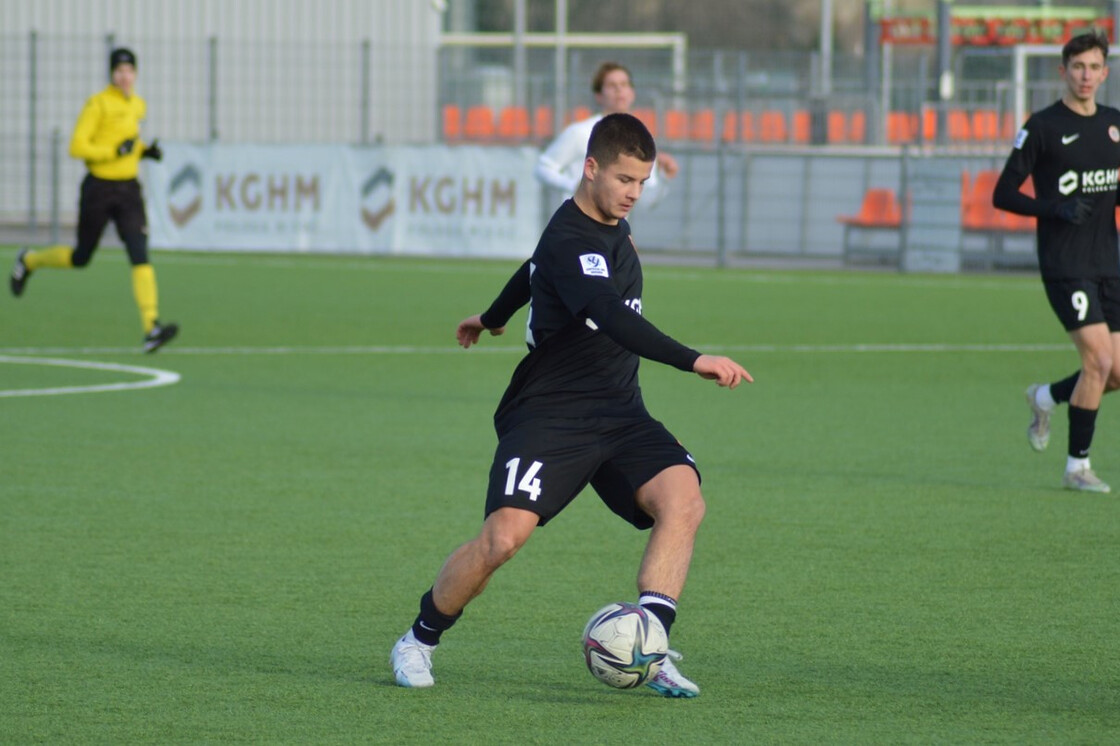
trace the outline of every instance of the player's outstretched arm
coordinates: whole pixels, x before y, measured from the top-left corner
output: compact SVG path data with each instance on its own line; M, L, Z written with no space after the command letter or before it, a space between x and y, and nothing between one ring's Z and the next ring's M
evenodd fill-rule
M753 384L753 378L746 369L734 361L727 357L702 354L695 361L693 367L694 371L703 378L716 381L719 386L734 389L743 381Z
M479 342L481 332L486 329L481 320L481 314L475 314L465 319L458 324L456 331L456 338L459 344L465 349ZM488 330L492 336L496 336L504 333L505 326Z

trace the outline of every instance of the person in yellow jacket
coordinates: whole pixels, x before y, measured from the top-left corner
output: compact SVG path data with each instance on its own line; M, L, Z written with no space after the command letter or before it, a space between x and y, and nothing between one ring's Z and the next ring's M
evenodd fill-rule
M11 292L21 297L30 274L41 268L82 268L90 262L108 222L113 221L128 253L134 297L138 307L144 334L143 345L144 352L153 352L174 338L179 330L176 324L164 324L159 321L156 279L147 252L147 223L141 186L137 178L141 158L162 159L157 139L146 145L140 139L140 123L146 116L146 103L134 90L137 74L136 55L128 49L118 48L111 52L109 61L111 84L88 99L78 119L70 145L70 156L86 161L88 172L81 185L76 247L53 246L38 251L20 250L10 275Z

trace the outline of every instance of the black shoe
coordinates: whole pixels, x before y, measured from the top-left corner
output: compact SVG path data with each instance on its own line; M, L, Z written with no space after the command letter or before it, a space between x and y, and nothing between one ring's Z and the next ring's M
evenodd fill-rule
M27 280L31 273L24 262L24 258L29 250L25 247L19 251L12 268L10 276L10 288L13 295L17 297L21 296Z
M152 329L145 337L143 343L143 348L146 353L150 353L154 352L164 345L172 340L178 334L178 326L174 323L162 325L157 321Z

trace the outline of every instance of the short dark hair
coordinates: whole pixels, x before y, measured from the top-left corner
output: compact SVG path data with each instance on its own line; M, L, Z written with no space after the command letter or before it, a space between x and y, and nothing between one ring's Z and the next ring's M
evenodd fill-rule
M633 115L622 113L613 113L605 116L594 125L588 142L587 157L593 158L602 166L609 166L618 160L621 155L632 156L643 162L653 162L656 157L656 147L654 139L642 121Z
M592 83L591 87L594 94L601 94L606 76L612 72L620 70L626 73L628 80L632 81L632 76L629 70L625 66L617 62L609 61L601 64L592 78Z
M1071 58L1093 49L1100 49L1103 57L1107 59L1109 45L1106 37L1101 31L1094 31L1075 36L1066 43L1062 50L1062 63L1063 67L1067 66Z

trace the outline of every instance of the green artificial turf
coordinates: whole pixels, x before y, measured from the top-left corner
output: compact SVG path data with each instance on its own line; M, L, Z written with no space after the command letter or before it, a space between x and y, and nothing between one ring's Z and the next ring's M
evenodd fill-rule
M673 636L682 671L704 690L696 701L666 701L650 691L614 691L596 682L583 666L578 637L588 616L608 601L635 599L634 576L644 539L587 493L533 539L469 608L434 657L437 687L416 692L395 687L386 657L447 554L477 531L494 440L490 417L523 347L524 312L505 334L464 352L454 345L454 324L486 307L516 265L504 261L155 253L164 320L182 324L181 338L154 356L139 354L140 330L121 253L105 249L84 272L38 271L21 299L0 298L0 356L107 362L176 372L176 385L110 393L0 397L0 743L466 743L506 744L689 743L1120 743L1120 504L1117 497L1061 491L1066 429L1064 409L1055 416L1051 449L1040 456L1027 448L1025 386L1071 374L1077 358L1046 304L1037 278L1025 276L919 276L647 266L643 308L648 319L687 344L737 358L757 380L733 392L647 361L641 375L647 404L698 458L709 508ZM141 374L0 361L0 390L78 386L144 380ZM1106 398L1093 447L1094 469L1120 490L1118 405Z

